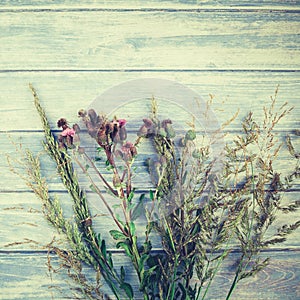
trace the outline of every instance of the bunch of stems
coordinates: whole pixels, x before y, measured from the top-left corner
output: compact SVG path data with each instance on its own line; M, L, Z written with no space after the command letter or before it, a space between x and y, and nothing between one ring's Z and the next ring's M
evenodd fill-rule
M287 146L291 155L296 159L296 166L283 180L274 168L274 163L278 156L282 146L276 139L274 129L283 117L291 111L285 104L276 111L277 90L268 108L264 108L264 120L260 126L250 112L243 122L241 134L233 139L233 144L225 147L222 159L222 170L216 174L214 170L215 161L212 157L211 144L199 144L200 137L193 124L183 137L176 138L171 119L159 120L157 104L153 98L150 117L144 119L135 143L128 142L123 119L109 122L92 111L80 113L90 134L99 145L98 149L105 161L105 167L111 177L107 176L83 148L71 145L70 149L62 147L62 138L56 139L52 132L44 110L41 106L35 89L30 85L34 98L34 102L41 119L45 135L44 148L56 164L56 169L73 202L74 220L65 218L59 199L50 195L46 182L41 173L39 159L26 149L24 157L28 176L25 180L42 202L44 213L49 222L67 237L71 248L67 256L59 248L51 247L60 256L73 258L73 267L84 262L104 279L117 299L134 299L136 294L122 265L119 271L115 269L112 253L106 249L106 241L95 231L86 193L81 187L73 163L77 165L90 182L90 188L96 193L108 212L116 227L110 234L117 248L121 248L129 258L136 273L140 293L144 299L184 299L197 300L207 298L216 275L220 272L222 263L233 249L239 254L234 276L225 299L230 299L239 281L256 274L268 265L269 258L263 259L260 254L263 249L282 242L300 226L300 222L283 225L274 235L270 232L279 213L295 212L300 202L283 205L283 195L291 186L294 180L299 177L299 156L288 136ZM138 147L144 139L150 140L156 150L156 159L148 159L148 167L153 186L148 192L138 194L132 183L133 169ZM87 288L84 280L80 282L89 298L103 298L99 290L99 279L93 292ZM147 221L143 236L139 235L135 222L143 213ZM118 207L121 211L121 218L107 199L107 195L118 199ZM152 236L160 237L161 251L152 251ZM93 175L97 176L107 192L98 185ZM145 205L146 200L150 200L150 206Z

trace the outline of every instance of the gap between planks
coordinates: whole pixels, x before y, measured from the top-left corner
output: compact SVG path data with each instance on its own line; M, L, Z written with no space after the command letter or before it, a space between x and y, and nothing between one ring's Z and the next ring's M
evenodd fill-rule
M300 69L291 69L293 68L285 69L278 68L260 69L256 68L250 69L247 68L243 69L237 69L233 68L229 69L211 68L187 69L154 69L150 68L144 69L99 69L58 69L0 69L0 73L113 73L117 72L122 73L145 73L149 72L158 73L188 73L201 72L206 73L204 72L219 73L263 73L267 72L272 73L299 73Z
M214 6L210 5L208 6L196 6L188 8L172 7L164 6L166 7L115 7L113 8L109 7L95 6L91 7L83 6L69 7L71 6L59 7L44 7L36 6L25 8L21 6L17 6L13 8L0 8L0 13L15 13L30 12L34 13L47 12L111 12L159 12L169 13L167 12L199 13L205 12L206 13L214 12L229 13L241 12L246 13L256 13L260 12L275 13L300 13L300 6L293 7L281 6L259 6L255 7L243 6L236 7L228 6Z

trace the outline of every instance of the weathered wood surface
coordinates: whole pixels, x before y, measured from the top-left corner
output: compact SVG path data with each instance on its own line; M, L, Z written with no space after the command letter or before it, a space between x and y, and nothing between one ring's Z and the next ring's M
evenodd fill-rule
M66 280L66 276L63 272L50 276L47 267L47 254L42 252L38 255L29 252L27 253L9 252L11 253L0 253L0 269L1 279L0 286L2 294L1 299L41 299L45 300L56 299L75 299L74 294L76 294L75 287L70 279ZM291 251L285 253L281 252L277 252L271 253L271 258L272 264L256 276L250 280L246 279L240 283L231 299L271 300L292 300L299 299L300 292L299 288L300 272L299 252ZM215 300L225 299L227 288L233 278L233 273L231 270L231 264L237 254L232 254L215 280L206 299ZM54 268L59 268L58 263L53 256L51 260ZM125 261L117 261L116 268L120 267ZM138 297L134 299L139 300L144 298ZM132 279L133 285L137 282ZM263 255L269 256L269 252ZM70 293L70 287L74 288ZM127 275L134 276L132 273Z
M298 128L300 111L299 103L300 99L300 84L298 72L262 71L251 72L247 71L176 71L153 71L146 70L133 72L99 72L95 71L89 72L74 71L64 72L59 71L51 72L6 72L0 73L0 85L1 89L0 100L1 104L0 109L1 114L6 116L5 121L1 122L0 132L21 131L23 132L41 130L40 121L34 107L32 95L27 84L32 83L38 91L41 101L47 112L52 127L56 129L56 121L61 117L66 117L70 123L78 122L77 113L79 109L88 107L96 97L108 89L130 80L148 78L160 78L178 82L199 93L205 102L210 99L209 94L213 95L212 110L221 124L231 118L237 110L240 110L238 117L227 129L239 128L241 121L250 110L254 112L256 117L261 118L263 106L268 106L270 102L270 96L274 95L275 89L279 84L278 102L279 106L287 101L290 106L294 106L294 110L278 125L278 129L282 130L284 134ZM116 104L112 102L106 104L102 109L104 113L110 113ZM152 97L152 93L144 96ZM200 112L206 108L200 108ZM148 111L143 112L147 115Z
M1 56L10 58L1 60L0 68L4 71L19 70L100 70L154 69L158 70L169 69L211 70L220 69L238 70L242 69L261 70L299 70L300 65L298 44L299 16L298 12L231 12L225 13L212 10L208 12L166 12L162 11L154 12L129 12L131 16L125 11L112 12L108 11L62 12L1 12L0 26L1 34Z
M258 0L241 0L237 1L231 0L191 0L187 1L183 0L154 0L144 1L142 0L128 1L117 0L105 1L86 0L75 3L71 0L25 0L27 1L19 0L3 0L0 4L4 9L11 8L29 8L36 7L57 9L63 7L68 9L76 7L80 9L85 8L90 8L95 9L99 8L118 9L129 9L136 8L140 9L147 8L157 9L166 8L180 9L185 8L205 8L209 7L213 9L226 8L228 9L233 7L242 8L240 7L251 8L251 7L258 8L267 8L273 10L279 8L295 8L297 9L300 3L296 0L266 0L262 1Z
M195 90L207 101L214 94L212 108L220 124L227 121L240 107L239 116L228 128L230 138L247 112L251 109L260 119L262 106L267 104L277 85L280 84L279 103L287 102L296 108L280 125L277 131L282 141L287 133L298 139L293 133L299 126L300 105L299 55L300 1L246 1L157 1L98 1L88 0L77 2L65 0L48 1L34 0L30 1L0 1L0 110L2 117L0 132L0 295L0 299L55 299L72 297L62 275L56 275L52 282L47 273L47 257L42 250L57 234L42 217L40 203L20 179L10 172L6 162L5 153L17 157L9 138L30 148L35 152L42 150L41 142L42 136L39 118L35 111L28 83L32 82L37 89L53 128L57 119L64 116L71 122L75 122L78 109L88 107L95 98L109 88L128 80L151 77L173 80ZM273 261L270 267L254 279L242 284L236 291L234 299L300 299L299 282L300 238L298 230L284 245L271 251ZM45 160L43 170L49 179L51 190L64 199L64 205L68 206L68 197L63 191L51 163ZM208 299L222 299L232 274L226 265ZM94 225L101 231L104 223L109 226L108 216L95 216ZM286 150L280 160L280 169L283 173L291 162ZM95 197L90 195L93 213L102 213L102 208ZM286 196L287 201L299 198L299 185ZM110 112L117 103L112 102L105 105L104 112ZM126 264L120 254L118 264ZM278 219L278 224L284 224L286 218ZM176 115L175 119L182 123L184 119ZM294 217L299 219L299 212Z

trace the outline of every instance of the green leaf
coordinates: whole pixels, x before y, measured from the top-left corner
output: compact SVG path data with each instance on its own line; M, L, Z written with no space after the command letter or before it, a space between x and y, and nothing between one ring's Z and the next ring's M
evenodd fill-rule
M92 184L89 186L92 192L96 192L96 189L95 188Z
M134 294L131 285L125 282L123 282L120 286L120 288L124 290L127 296L131 299L133 299Z
M144 202L145 194L142 194L140 197L139 201L135 206L132 213L131 217L132 221L134 221L141 216L141 215L144 210Z
M105 169L108 171L110 171L114 169L115 168L111 165L110 165Z
M111 206L113 207L112 208L115 210L119 209L121 206L121 204L115 204Z
M108 252L108 257L107 261L111 269L113 269L113 263L112 256L111 252Z
M134 222L131 221L129 224L129 226L130 232L132 236L135 235L136 229Z
M118 242L116 245L117 248L121 248L124 249L125 252L127 256L131 258L133 257L131 251L130 247L126 242L120 241L122 242Z
M96 237L97 245L100 246L101 244L101 235L99 232L98 235Z
M140 285L141 288L144 288L147 284L147 282L149 282L151 276L156 269L157 269L158 265L156 265L152 267L147 270L145 270L143 280ZM159 274L160 276L162 275L160 274Z
M150 197L150 201L151 199L153 202L154 198L154 193L151 189L149 192Z
M119 222L120 223L124 226L125 224L122 220L119 214L116 214L116 218ZM119 204L118 206L120 206Z
M126 240L126 236L121 232L117 230L110 230L109 232L115 241L116 240Z
M121 276L121 280L124 281L125 277L125 270L123 266L121 266L120 270Z
M130 203L132 200L134 196L135 189L133 189L130 193L127 198L127 201Z
M140 258L138 262L138 267L140 273L144 268L144 265L147 260L149 257L149 255L144 253Z
M106 245L105 240L102 240L101 245L101 251L103 255L103 256L106 260L107 256Z
M187 299L187 293L185 287L181 284L183 283L178 282L178 286L182 292L182 299L186 299L186 300L190 298L188 297Z

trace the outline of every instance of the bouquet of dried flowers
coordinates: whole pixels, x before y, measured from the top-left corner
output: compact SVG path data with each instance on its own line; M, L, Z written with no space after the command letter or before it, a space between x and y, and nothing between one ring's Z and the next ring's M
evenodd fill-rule
M206 299L211 285L223 262L231 251L238 253L234 276L228 290L226 299L230 298L239 281L254 275L269 264L269 259L261 256L261 251L268 247L285 241L287 236L300 226L300 221L282 226L274 233L274 221L278 214L295 212L300 202L284 204L284 194L291 186L295 178L299 178L299 155L288 136L286 144L295 162L289 173L283 179L274 164L283 144L276 139L274 130L279 121L291 110L285 104L276 111L275 106L277 91L268 108L264 108L264 119L262 124L257 123L250 112L242 124L242 132L224 146L221 167L215 169L216 160L211 155L211 144L199 143L201 136L193 125L181 136L176 135L171 119L159 120L157 103L153 99L151 112L143 120L134 140L128 140L125 119L115 117L111 119L92 110L79 110L79 116L85 128L80 129L76 123L71 128L63 117L56 123L62 130L58 137L54 136L35 90L31 85L37 111L40 115L45 135L44 146L47 153L54 161L59 175L72 200L73 219L66 218L59 198L51 195L40 167L39 157L27 150L23 161L28 175L26 180L42 203L45 217L61 233L67 237L69 248L62 250L50 243L49 249L54 252L65 262L70 276L78 282L85 297L96 299L110 298L101 291L100 278L105 281L115 299ZM136 274L138 288L134 288L128 277L125 265L116 270L113 252L107 249L107 241L94 229L92 216L86 191L81 187L77 174L78 167L89 180L90 188L104 205L115 225L109 232L115 244L128 258ZM134 163L139 154L139 146L149 141L156 153L145 161L152 187L143 191L136 189L133 179L136 175ZM91 157L78 138L87 133L95 141L97 156ZM95 271L96 279L94 285L89 284L81 269L83 265ZM160 250L153 249L153 239L160 239ZM142 229L137 227L140 217L145 221ZM109 197L117 198L117 205L112 205Z

